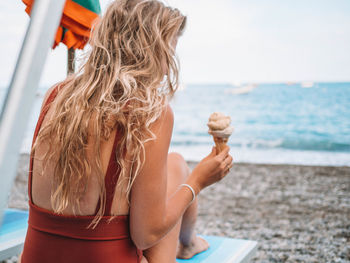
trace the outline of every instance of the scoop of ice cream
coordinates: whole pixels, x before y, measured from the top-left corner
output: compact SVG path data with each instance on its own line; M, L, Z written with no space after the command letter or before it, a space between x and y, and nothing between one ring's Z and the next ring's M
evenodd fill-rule
M213 135L215 137L226 138L230 137L234 129L232 126L227 127L226 129L222 130L209 130L209 134Z
M234 128L230 125L231 121L230 117L218 112L214 112L209 118L208 126L209 128L209 134L213 135L214 137L227 138L232 134Z
M209 118L208 126L210 130L214 131L219 130L223 130L230 126L231 120L231 118L230 117L218 112L214 112Z

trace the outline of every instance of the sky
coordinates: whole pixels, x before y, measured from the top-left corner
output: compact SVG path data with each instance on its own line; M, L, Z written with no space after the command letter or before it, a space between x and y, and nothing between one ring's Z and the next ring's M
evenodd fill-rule
M176 7L188 17L188 24L183 37L179 40L177 50L181 67L181 79L184 84L197 83L250 83L300 81L317 81L321 82L336 81L350 81L350 0L344 0L191 0L166 0L167 4ZM0 1L0 87L8 86L13 72L18 54L27 28L29 19L24 10L24 4L19 0ZM47 86L63 79L66 74L66 48L62 43L58 48L50 51L41 80L40 85ZM101 0L102 11L106 8L110 0Z

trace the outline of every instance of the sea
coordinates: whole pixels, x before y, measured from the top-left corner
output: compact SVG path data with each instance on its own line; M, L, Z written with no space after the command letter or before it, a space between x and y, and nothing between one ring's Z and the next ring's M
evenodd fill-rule
M169 151L175 151L181 153L188 161L199 161L209 154L214 143L206 124L211 113L220 112L230 116L235 130L228 141L235 162L277 164L288 164L334 166L350 166L350 82L336 83L270 83L236 86L229 84L191 84L182 86L176 93L171 103L175 118L173 134ZM21 153L29 153L32 139L43 97L48 87L40 87L37 92L35 103L22 144ZM0 88L0 103L1 107L6 92L6 88Z

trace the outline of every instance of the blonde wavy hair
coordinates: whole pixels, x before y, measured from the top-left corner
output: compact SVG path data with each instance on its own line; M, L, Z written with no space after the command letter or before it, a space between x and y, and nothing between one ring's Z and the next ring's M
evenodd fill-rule
M132 185L144 162L144 143L155 138L149 127L160 116L168 101L176 91L178 84L178 64L172 43L183 32L187 18L176 9L166 6L162 2L155 0L117 0L110 4L105 14L96 24L89 43L91 47L85 62L78 71L59 84L59 95L51 105L54 117L46 122L41 129L32 150L32 154L40 142L50 141L50 146L43 159L45 165L49 159L55 160L54 175L54 187L51 194L51 203L55 213L61 213L71 204L74 211L79 211L79 201L85 192L92 169L97 169L100 191L100 208L92 223L95 227L103 215L105 208L106 192L100 157L101 151L100 146L101 138L108 140L113 129L117 129L118 139L115 157L120 169L120 177L129 181L125 193L128 199ZM88 125L93 118L93 134L95 158L92 163L87 159L86 152L88 137Z

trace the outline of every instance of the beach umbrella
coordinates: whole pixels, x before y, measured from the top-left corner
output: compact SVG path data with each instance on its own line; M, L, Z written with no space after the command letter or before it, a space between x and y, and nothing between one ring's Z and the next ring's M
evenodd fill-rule
M74 72L74 49L83 49L89 39L92 27L95 21L99 16L101 12L100 4L98 0L66 0L61 20L60 25L57 30L53 45L53 49L62 42L67 46L68 50L68 73ZM34 0L22 0L26 7L25 11L30 15L33 6Z

